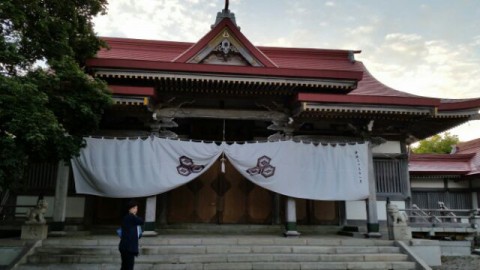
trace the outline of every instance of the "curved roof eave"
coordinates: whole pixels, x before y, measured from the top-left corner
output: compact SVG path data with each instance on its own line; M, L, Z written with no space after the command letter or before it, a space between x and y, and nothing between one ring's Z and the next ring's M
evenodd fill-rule
M363 73L363 77L361 81L359 81L357 88L349 93L348 95L355 96L355 95L362 96L370 96L404 98L408 101L413 100L430 100L435 103L438 110L442 112L447 111L456 111L480 108L480 98L468 99L444 99L428 97L407 93L390 87L384 84L374 77L362 62L358 61L359 67Z

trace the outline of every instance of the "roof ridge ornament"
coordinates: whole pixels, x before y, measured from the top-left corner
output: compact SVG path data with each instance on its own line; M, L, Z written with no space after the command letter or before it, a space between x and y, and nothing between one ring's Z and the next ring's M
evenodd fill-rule
M216 21L215 22L211 27L212 29L225 18L227 18L231 20L236 27L238 27L239 30L240 28L236 23L235 14L229 11L229 0L225 0L225 5L224 9L220 12L217 13Z

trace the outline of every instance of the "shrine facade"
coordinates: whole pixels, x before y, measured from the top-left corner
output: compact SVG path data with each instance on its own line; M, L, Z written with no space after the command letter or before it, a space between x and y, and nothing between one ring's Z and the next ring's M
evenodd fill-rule
M156 137L209 142L253 142L289 140L320 144L336 144L369 143L368 166L369 196L364 200L315 200L285 196L250 182L227 160L218 159L210 168L191 182L163 193L141 199L141 214L147 218L147 231L172 224L204 223L217 224L286 224L286 233L297 234L296 225L335 225L364 224L372 236L379 233L379 222L385 219L385 202L387 197L403 208L411 204L412 192L409 175L407 145L479 117L480 99L458 100L431 98L407 93L389 87L378 81L356 57L362 51L255 46L240 30L233 13L227 8L220 12L211 30L196 43L103 37L109 48L100 50L96 57L86 61L89 74L107 81L115 103L104 115L99 132L90 135L94 138L117 139ZM54 184L46 193L46 199L58 201L59 206L50 213L59 231L67 224L80 224L88 228L118 224L127 198L111 198L76 193L69 168L62 164L50 170L57 172ZM19 194L17 203L33 200L31 194ZM293 186L297 179L291 179Z

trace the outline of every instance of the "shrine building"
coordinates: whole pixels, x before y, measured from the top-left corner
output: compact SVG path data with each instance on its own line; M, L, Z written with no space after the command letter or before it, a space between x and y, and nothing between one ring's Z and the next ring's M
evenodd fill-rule
M387 197L402 208L412 205L412 190L408 167L408 145L479 117L480 99L456 100L425 97L396 90L378 81L356 57L362 51L255 46L241 30L227 5L218 15L210 30L197 43L103 37L109 48L100 50L97 56L87 61L88 73L107 82L115 103L103 116L100 130L89 139L123 142L136 140L153 141L153 137L178 142L185 141L230 147L252 143L293 141L301 145L333 145L337 148L355 144L367 144L363 168L368 191L362 199L340 195L336 197L290 196L247 180L245 170L239 171L238 166L222 154L189 182L158 194L134 196L119 192L120 196L102 196L78 193L78 170L72 175L70 168L62 163L49 169L53 178L44 187L39 187L53 206L48 215L53 218L52 230L63 230L66 225L75 225L90 229L119 224L126 200L134 197L141 202L141 215L147 219L146 231L177 224L214 224L285 225L286 234L296 235L298 225L364 225L372 237L378 234L380 223L385 220L385 203ZM193 166L200 161L187 158L179 161L178 174L188 175L196 170ZM16 194L19 205L36 199L33 194ZM263 171L265 180L282 169L271 159L273 169ZM32 170L27 181L39 183L40 172ZM130 155L129 150L103 157L108 160ZM131 182L141 185L142 177L135 178L136 173L132 173ZM291 178L292 189L301 184L301 179ZM185 161L192 171L182 170ZM258 164L268 164L269 160L258 160ZM323 180L317 179L320 186Z

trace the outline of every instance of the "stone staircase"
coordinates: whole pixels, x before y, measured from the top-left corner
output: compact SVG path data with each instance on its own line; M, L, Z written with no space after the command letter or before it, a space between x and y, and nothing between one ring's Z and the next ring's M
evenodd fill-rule
M280 236L264 235L243 236L239 235L161 235L156 237L142 238L140 255L136 260L135 269L140 270L149 269L153 270L174 269L219 269L224 270L233 269L237 270L248 269L381 269L415 269L415 263L408 260L408 256L401 253L399 248L394 246L393 241L366 239L357 239L340 236L302 236L298 238L284 238ZM35 253L27 258L27 262L16 268L24 270L31 269L120 269L120 256L117 248L119 239L113 236L85 236L73 238L51 238L44 240L42 246L36 248Z

